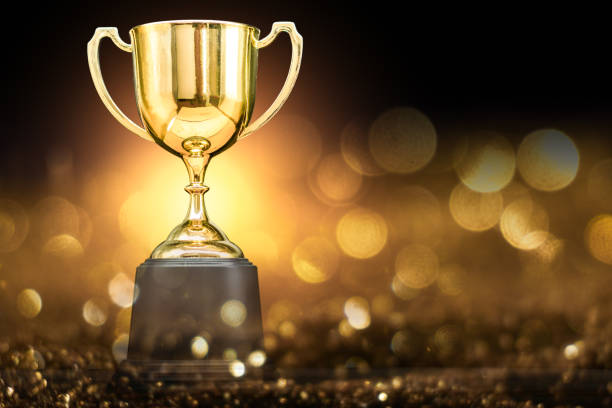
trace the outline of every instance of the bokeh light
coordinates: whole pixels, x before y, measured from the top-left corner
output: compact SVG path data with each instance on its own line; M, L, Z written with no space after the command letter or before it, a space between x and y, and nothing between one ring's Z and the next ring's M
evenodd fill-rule
M51 237L44 245L41 252L60 258L64 258L67 259L74 258L83 254L83 248L78 239L71 235L67 234L60 234Z
M119 273L108 283L108 292L110 297L115 304L123 308L130 307L136 299L138 294L137 287L135 291L134 282L123 273Z
M334 244L325 238L313 236L305 239L295 248L292 254L292 261L293 269L299 278L308 283L320 283L326 281L336 272L339 262L339 254Z
M346 162L353 170L362 175L371 176L382 175L385 171L377 163L372 156L371 152L368 145L368 131L369 125L362 120L355 120L348 123L344 128L341 133L340 139L342 156Z
M40 296L36 290L32 289L24 289L18 294L17 299L17 308L21 315L29 319L36 317L40 312L42 308L42 300Z
M336 237L339 245L343 252L352 257L360 259L370 258L378 254L385 246L387 239L387 227L384 218L374 211L362 208L355 208L346 213L340 220L337 225L336 232Z
M264 365L266 361L266 354L264 351L258 350L254 350L256 351L253 351L248 355L247 360L248 364L253 367L260 367Z
M229 369L232 376L237 377L241 377L246 373L246 369L245 364L238 360L235 360L230 363Z
M500 192L482 193L471 190L460 182L453 190L451 194L449 204L452 217L461 227L471 231L483 231L494 227L498 222L501 216L503 209L503 196Z
M395 269L397 276L404 285L414 289L421 289L430 285L436 280L439 270L439 262L436 253L428 247L423 245L416 244L407 246L401 249L396 256Z
M593 257L604 263L612 265L612 215L608 214L604 214L594 217L588 224L585 233L585 237L586 245Z
M455 152L454 164L456 173L464 184L474 191L485 193L499 191L512 180L515 170L515 159L514 150L508 140L501 135L489 132L479 132L464 138Z
M195 336L191 341L191 351L193 356L197 359L203 359L207 355L209 350L209 346L207 341L204 337L200 336Z
M83 306L82 313L84 320L89 324L95 327L102 326L106 322L107 318L107 311L105 305L101 302L93 299L89 299Z
M360 190L362 183L362 176L351 168L344 160L340 154L335 153L323 157L315 170L311 186L316 196L320 198L323 202L331 204L339 204L351 202Z
M546 210L527 196L516 200L510 203L503 211L500 222L500 229L506 241L516 248L524 250L532 250L537 248L545 242L548 238L549 219Z
M369 131L369 144L373 157L380 166L390 172L403 174L416 172L426 166L435 154L437 143L436 131L429 118L417 109L403 107L390 110L379 116L373 123Z
M533 188L544 191L556 191L568 186L576 176L579 164L579 153L574 143L567 135L560 131L552 129L536 130L526 136L520 145L517 154L517 167L524 180Z
M225 302L222 306L220 311L220 315L223 322L229 326L234 327L239 327L245 320L247 316L247 311L246 307L243 302L235 299L232 299Z
M368 302L364 297L354 296L346 300L344 307L344 313L350 326L358 330L362 330L366 328L370 325L371 320Z
M606 210L612 210L612 157L599 162L594 165L589 173L587 186L589 197L597 203L602 208Z

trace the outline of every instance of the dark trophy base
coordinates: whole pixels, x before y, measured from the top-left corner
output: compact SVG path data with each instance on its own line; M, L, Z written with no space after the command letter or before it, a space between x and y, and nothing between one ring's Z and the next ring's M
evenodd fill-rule
M263 349L261 316L257 268L245 258L227 259L195 258L178 259L147 259L137 270L135 282L135 301L133 306L127 360L121 365L121 370L144 380L157 381L189 381L216 380L261 377L264 368L250 366L247 362L250 352Z

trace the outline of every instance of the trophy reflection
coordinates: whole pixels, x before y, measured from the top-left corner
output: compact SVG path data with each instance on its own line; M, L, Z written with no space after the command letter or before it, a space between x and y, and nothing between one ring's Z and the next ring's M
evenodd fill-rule
M257 270L244 256L240 248L228 239L225 233L208 219L204 203L204 195L208 189L204 184L205 171L212 158L262 126L276 114L288 97L297 79L302 55L302 38L292 22L275 22L269 35L259 40L259 29L245 24L217 21L195 20L148 23L130 29L131 44L127 44L120 39L116 28L98 27L88 45L88 61L94 84L102 101L114 117L129 130L183 159L189 176L189 184L184 188L190 197L187 215L153 251L150 257L137 269L136 282L139 294L133 306L128 355L128 361L151 367L174 370L183 367L221 375L234 366L227 360L244 361L251 352L263 348ZM131 121L114 103L103 82L98 55L99 41L108 36L120 49L132 53L136 101L143 128ZM280 32L288 32L292 45L292 57L287 78L278 96L262 116L251 122L255 98L258 50L270 44Z

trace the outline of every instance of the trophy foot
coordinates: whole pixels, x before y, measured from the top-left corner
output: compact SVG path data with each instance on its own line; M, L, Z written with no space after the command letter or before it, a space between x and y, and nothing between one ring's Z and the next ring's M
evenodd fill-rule
M242 258L243 254L240 248L228 239L226 235L215 226L207 222L196 226L191 220L187 220L178 226L169 234L168 238L156 247L153 251L150 257L154 259L185 258Z
M196 378L217 379L233 379L258 375L264 367L248 365L249 355L253 352L263 350L261 316L257 268L246 259L196 259L148 259L138 267L135 282L139 292L133 305L126 367L131 367L140 378L151 380L190 381Z

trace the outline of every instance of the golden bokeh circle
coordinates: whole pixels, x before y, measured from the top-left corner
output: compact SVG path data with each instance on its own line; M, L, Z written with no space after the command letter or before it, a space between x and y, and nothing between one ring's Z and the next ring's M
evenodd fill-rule
M82 311L82 315L85 321L89 324L95 327L102 326L106 322L107 318L107 311L105 305L101 302L97 300L93 299L89 299L83 306Z
M191 351L193 356L197 359L203 359L208 353L209 349L209 345L207 341L204 337L200 336L195 336L191 341Z
M254 351L253 351L248 355L247 360L248 364L254 367L260 367L264 365L267 357L265 352L261 350L256 350Z
M388 232L386 223L383 217L376 212L363 208L355 208L346 213L339 221L336 228L336 237L339 245L343 252L352 257L360 259L370 258L378 254L384 247L387 241Z
M316 168L312 182L312 189L316 196L326 203L331 204L340 204L352 201L359 192L362 185L362 175L354 171L344 160L340 154L334 153L323 157Z
M340 138L342 155L346 163L355 171L362 175L371 176L381 175L385 173L385 170L381 168L373 158L368 145L368 125L361 120L353 120L346 125L342 130Z
M575 179L579 165L579 153L573 141L564 133L558 130L550 129L544 129L535 131L527 135L521 143L517 153L517 165L519 172L527 184L538 190L545 191L554 191L562 189L569 185Z
M17 299L17 308L21 315L29 319L36 317L40 312L42 308L42 300L40 296L36 290L28 288L23 290L18 294Z
M334 244L326 238L314 236L305 239L295 248L292 254L292 265L295 272L299 278L308 283L320 283L329 279L337 270L339 263L339 254Z
M346 300L344 307L344 312L348 322L353 329L362 330L370 326L371 320L368 301L364 298L359 296L354 296Z
M436 253L428 247L423 245L416 244L404 247L398 252L395 262L395 269L397 277L405 286L415 289L422 289L432 284L437 279L439 268L439 262Z
M501 135L490 132L479 132L463 139L455 153L454 162L455 171L463 183L474 191L485 193L499 191L511 181L515 172L515 156L513 147L507 139Z
M586 245L593 257L604 263L612 265L612 215L608 214L603 214L595 217L589 222L585 231L585 241Z
M484 231L493 227L497 224L503 211L503 197L500 192L482 193L472 190L460 182L452 191L449 202L450 211L453 218L462 228L472 231Z
M587 190L590 198L594 200L598 205L607 210L612 210L612 158L603 160L595 164L589 173L587 184Z
M69 259L77 257L83 254L83 247L77 238L69 234L60 234L50 237L43 246L42 251L43 253L60 258Z
M27 236L29 232L30 225L28 216L22 206L18 203L12 200L4 199L0 199L0 252L12 252L19 248Z
M429 118L417 109L405 107L400 107L388 111L379 116L373 123L369 131L369 146L373 157L382 168L390 172L404 174L416 172L426 166L434 156L437 144L437 137L435 128Z
M230 373L235 377L239 377L243 376L246 372L246 369L245 364L238 360L235 360L230 363L229 368Z
M110 281L108 285L108 293L112 301L117 305L123 308L131 307L138 295L138 291L135 286L133 281L122 272L115 275Z
M506 241L516 248L524 250L532 250L537 248L547 240L549 235L548 231L549 223L548 215L544 208L535 202L529 197L523 197L512 202L504 209L500 221L500 229L502 234Z
M239 300L234 299L230 299L223 304L220 310L220 314L222 321L226 324L231 327L239 327L245 320L247 316L247 309L243 302Z

